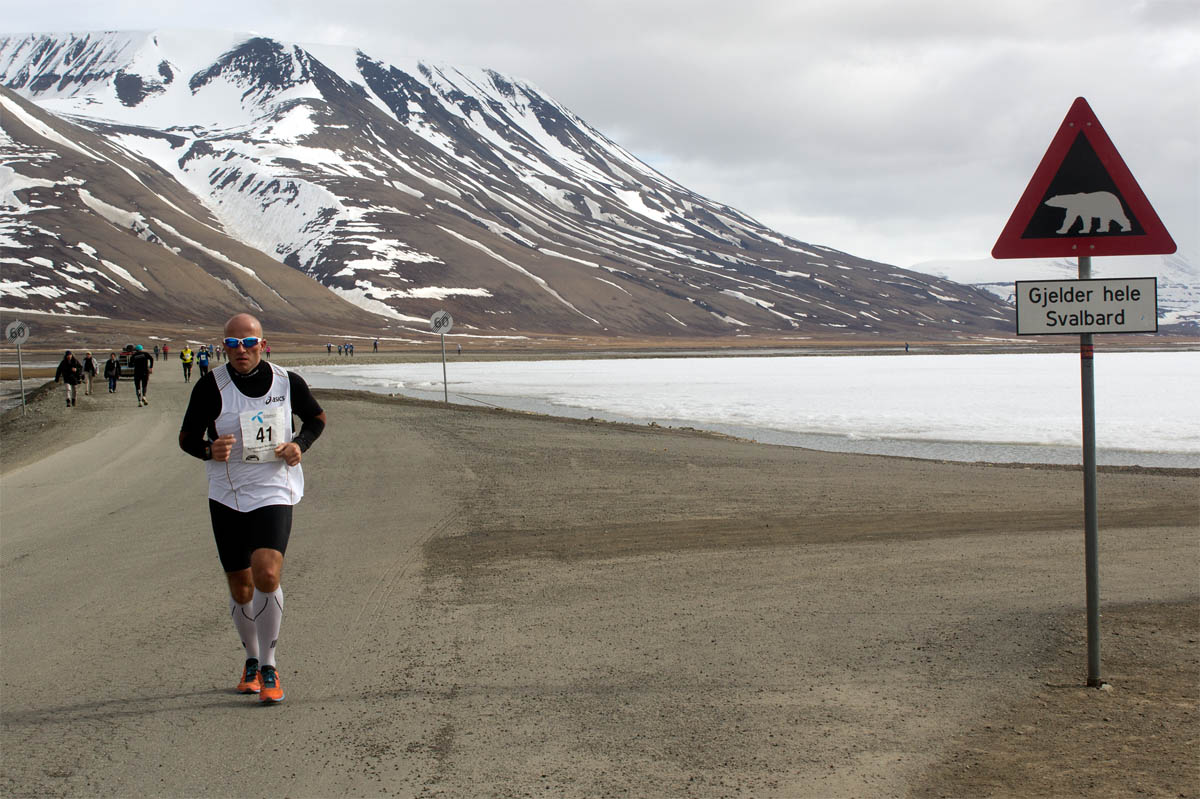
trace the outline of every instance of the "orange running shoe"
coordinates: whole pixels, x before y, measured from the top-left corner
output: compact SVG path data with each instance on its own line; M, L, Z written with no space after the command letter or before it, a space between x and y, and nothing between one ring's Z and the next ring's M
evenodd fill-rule
M256 694L260 693L262 682L261 674L259 668L259 661L255 658L250 658L246 660L241 680L236 689L238 693L248 694L252 693Z
M282 702L285 697L275 667L270 665L265 665L260 669L261 681L261 689L259 695L260 703L271 704Z

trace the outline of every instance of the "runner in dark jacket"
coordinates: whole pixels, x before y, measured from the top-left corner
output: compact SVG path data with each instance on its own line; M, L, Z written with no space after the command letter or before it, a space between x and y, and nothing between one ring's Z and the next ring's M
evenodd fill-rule
M122 370L116 352L110 354L110 359L105 362L104 371L104 376L108 381L109 393L115 393L117 382L121 376Z
M137 345L135 351L129 358L129 364L133 370L135 391L139 407L149 404L146 395L149 377L153 370L154 360L150 354L144 351L142 345Z
M56 371L55 382L64 382L67 391L66 404L70 408L76 404L76 387L82 378L83 373L82 366L69 350L67 350Z

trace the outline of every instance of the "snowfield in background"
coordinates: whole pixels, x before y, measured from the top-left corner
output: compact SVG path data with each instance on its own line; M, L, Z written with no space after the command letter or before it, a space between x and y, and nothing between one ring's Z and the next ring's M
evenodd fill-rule
M1020 445L1013 458L967 446L961 459L1078 462L1081 437L1080 365L1077 353L1034 354L668 358L448 363L450 401L475 401L573 416L589 416L750 433L760 440L891 454L923 454L904 442L952 442L987 445ZM1200 352L1105 353L1099 345L1095 360L1097 441L1101 462L1200 466L1200 419L1195 402L1200 393ZM442 399L442 363L360 365L300 369L307 380L316 387L348 387ZM771 437L771 431L827 437L827 447L814 440ZM853 447L839 445L837 439L868 443ZM1143 454L1113 457L1114 450Z

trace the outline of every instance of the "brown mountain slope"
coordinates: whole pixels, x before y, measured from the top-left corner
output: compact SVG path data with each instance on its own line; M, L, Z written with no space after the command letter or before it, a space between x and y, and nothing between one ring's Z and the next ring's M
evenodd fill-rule
M160 169L112 146L99 136L47 113L2 87L0 97L7 113L0 114L0 157L14 173L11 193L25 207L0 209L10 219L10 233L2 248L4 281L27 287L20 308L81 317L152 319L169 326L222 319L231 309L250 308L274 329L300 332L313 329L366 330L378 328L379 318L343 300L307 276L226 234L193 194ZM51 316L42 325L56 325Z

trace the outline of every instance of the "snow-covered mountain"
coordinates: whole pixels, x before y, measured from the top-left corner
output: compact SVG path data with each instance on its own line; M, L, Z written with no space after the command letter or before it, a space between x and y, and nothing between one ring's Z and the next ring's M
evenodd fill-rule
M1180 332L1200 333L1200 270L1181 254L1093 258L1090 275L1094 278L1157 277L1159 325L1177 327ZM1014 302L1015 280L1069 280L1078 278L1078 264L1074 259L1059 258L1055 259L1021 259L1005 260L987 259L960 261L930 261L913 265L915 270L980 288L1007 302Z
M4 308L70 315L164 319L205 318L247 303L272 318L273 327L300 330L319 324L425 330L429 316L442 307L455 315L456 327L487 335L533 332L599 336L865 335L941 337L1012 334L1012 309L987 292L782 236L736 210L694 193L656 172L530 84L489 71L411 62L390 64L359 50L294 44L251 35L162 31L0 36L0 293Z

